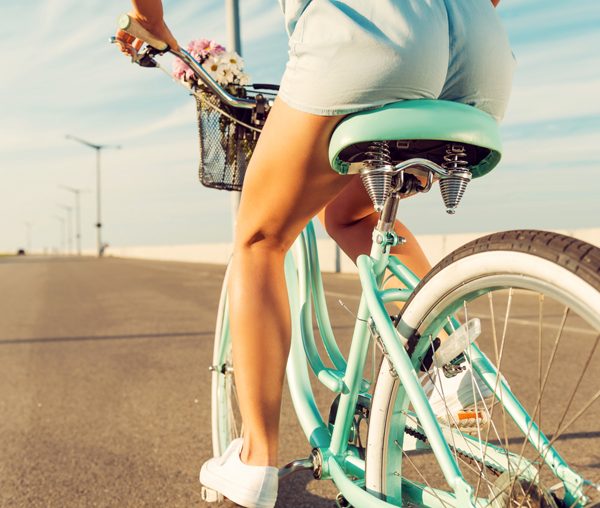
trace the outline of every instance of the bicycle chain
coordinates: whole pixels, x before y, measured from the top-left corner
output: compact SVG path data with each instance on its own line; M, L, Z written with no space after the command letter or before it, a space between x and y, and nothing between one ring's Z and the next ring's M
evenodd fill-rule
M478 463L476 464L481 464L481 461L477 460L474 456L458 448L453 447L451 443L448 443L449 447L453 449L459 455L466 460L471 464ZM405 433L421 441L426 444L428 444L428 440L426 435L422 433L417 430L412 428L407 425L405 428ZM490 464L484 463L483 465L488 469L496 476L500 476L503 472L496 467Z

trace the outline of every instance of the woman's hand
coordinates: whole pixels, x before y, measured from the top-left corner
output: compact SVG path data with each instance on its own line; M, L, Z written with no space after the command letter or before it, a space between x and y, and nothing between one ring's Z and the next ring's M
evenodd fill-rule
M162 3L158 0L146 0L142 1L138 0L133 0L134 10L128 14L138 22L155 37L160 40L165 42L171 49L179 49L179 45L164 21L162 13ZM131 50L125 45L131 45L137 51L142 47L143 41L137 39L123 30L118 30L115 38L125 44L120 44L121 50L124 54L131 55Z

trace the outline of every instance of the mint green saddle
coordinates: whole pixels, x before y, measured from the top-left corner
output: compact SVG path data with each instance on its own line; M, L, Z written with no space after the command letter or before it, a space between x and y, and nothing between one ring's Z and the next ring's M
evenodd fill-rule
M401 101L378 108L350 115L338 124L332 135L329 146L329 157L332 168L340 174L352 173L360 167L371 142L378 141L389 141L388 146L394 163L416 157L426 158L442 165L448 143L457 143L465 146L469 165L473 177L479 177L491 171L501 159L501 144L498 125L493 117L474 107L451 101L421 99Z

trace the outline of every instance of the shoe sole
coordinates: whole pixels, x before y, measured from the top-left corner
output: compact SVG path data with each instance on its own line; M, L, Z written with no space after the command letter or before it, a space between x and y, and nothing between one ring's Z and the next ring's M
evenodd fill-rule
M203 466L200 472L199 479L201 484L205 489L212 490L223 495L232 501L246 508L273 508L276 501L276 496L272 499L256 499L255 492L232 484L231 479L224 479L219 476L214 474L207 468ZM237 492L231 491L232 488L237 490ZM246 492L239 492L240 490Z

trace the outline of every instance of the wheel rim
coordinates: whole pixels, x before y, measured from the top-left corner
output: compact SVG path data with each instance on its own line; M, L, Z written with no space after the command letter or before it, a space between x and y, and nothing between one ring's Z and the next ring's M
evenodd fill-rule
M211 422L212 428L213 450L214 456L220 456L232 440L241 436L243 431L241 416L235 383L231 341L228 318L229 314L229 307L227 293L227 288L230 269L230 264L226 271L220 298L215 333L212 373Z
M214 434L216 438L215 455L218 456L222 454L232 440L242 435L242 422L235 381L231 339L227 322L228 306L226 301L224 316L224 324L219 331L220 339L216 344L217 349L215 353L216 360L215 365L216 369L213 373L213 397L212 401L214 414L213 418Z
M222 371L219 375L219 398L220 444L222 453L232 440L242 435L242 423L234 377L233 362L231 356L231 348L229 348L228 354L222 364Z
M481 348L495 364L500 363L500 367L516 395L523 403L530 414L540 421L541 430L548 435L559 453L585 477L600 483L598 470L591 464L580 464L585 448L585 434L600 418L600 380L591 374L600 369L600 312L597 308L580 301L563 288L537 279L512 274L496 275L476 278L444 293L426 312L417 328L422 337L435 337L449 315L455 312L462 323L466 318L479 317L484 330L478 342ZM539 453L525 440L501 404L477 407L477 411L489 414L490 425L477 431L474 446L484 446L487 442L502 443L502 448L525 460L513 464L512 455L507 454L506 465L513 466L512 485L516 482L527 459L539 471L533 478L530 498L509 501L508 506L531 506L534 492L546 495L560 482L540 460ZM433 455L425 452L407 452L399 449L397 435L401 428L404 436L403 414L408 425L418 428L409 410L402 407L404 402L396 384L393 393L397 395L395 409L397 422L393 430L391 424L386 428L387 468L401 468L403 477L418 483L448 491ZM492 472L478 461L471 465L453 448L461 470L479 497L492 500L498 505L498 474L502 475L505 471ZM535 340L534 344L516 358L519 336ZM556 487L555 494L569 505L578 503L562 489ZM387 478L386 493L393 498L399 491L390 484L391 475L387 473L381 476ZM580 367L566 389L564 372L571 372L578 363ZM599 493L590 486L584 492L594 502L600 501ZM524 312L533 307L538 312L532 320L532 312ZM438 504L452 506L440 496ZM525 390L520 387L536 387L537 391ZM563 391L567 398L557 403ZM479 458L487 457L479 450ZM449 427L457 427L451 420ZM532 364L536 368L523 368Z

